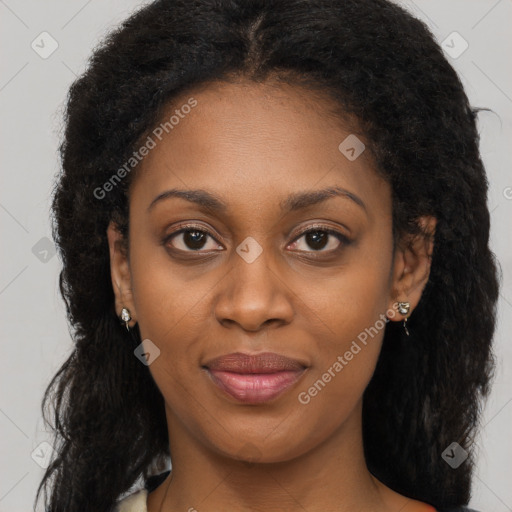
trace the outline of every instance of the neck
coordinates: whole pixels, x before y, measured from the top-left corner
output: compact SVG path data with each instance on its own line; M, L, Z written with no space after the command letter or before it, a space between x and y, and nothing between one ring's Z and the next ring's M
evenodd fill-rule
M315 439L311 440L312 447L302 454L280 462L252 462L236 460L210 449L189 431L171 411L167 410L169 431L171 435L172 475L148 498L148 511L159 510L163 512L176 510L205 511L232 510L252 512L273 510L288 511L307 510L311 512L330 510L344 511L385 510L382 485L369 473L364 458L361 423L362 403L359 403L350 417L320 445L314 445ZM248 444L240 453L251 453Z

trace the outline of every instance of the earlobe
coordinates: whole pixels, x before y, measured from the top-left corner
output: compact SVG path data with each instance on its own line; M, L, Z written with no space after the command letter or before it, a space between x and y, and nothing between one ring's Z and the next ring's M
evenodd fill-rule
M418 223L422 228L423 234L408 238L402 242L396 252L395 256L393 273L392 294L389 307L397 312L392 319L398 321L406 320L413 312L419 302L430 275L435 229L437 219L430 216L425 216L418 219ZM397 302L402 303L409 303L408 312L403 307L401 312L397 306Z
M129 311L130 320L126 321L127 317L124 312L125 325L132 327L136 324L136 312L132 294L130 265L127 256L127 249L122 235L114 221L110 221L107 231L107 235L109 247L111 275L112 284L115 297L115 308L117 316L122 319L124 309Z

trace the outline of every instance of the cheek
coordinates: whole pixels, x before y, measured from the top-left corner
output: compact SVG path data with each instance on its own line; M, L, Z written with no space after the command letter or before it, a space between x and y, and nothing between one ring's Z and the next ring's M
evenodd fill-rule
M389 277L392 260L391 248L382 239L378 245L373 238L367 236L363 243L349 254L341 267L330 269L328 274L298 278L293 289L305 304L302 316L314 321L316 326L322 330L322 335L314 337L319 343L320 352L324 352L322 346L330 353L334 349L342 350L344 346L361 333L373 326L387 310L389 298ZM320 343L324 338L328 343Z
M205 345L212 321L211 299L221 278L220 272L214 270L206 271L200 276L199 266L187 271L172 263L162 248L155 247L150 251L134 250L131 265L134 304L142 340L149 339L160 351L159 356L150 364L149 369L155 382L164 395L167 403L182 415L192 418L197 411L190 410L190 398L193 394L197 399L205 391L197 389L197 380L201 371L200 364L204 356Z
M314 322L316 331L315 336L314 367L301 389L304 395L298 397L300 403L314 411L330 406L333 408L333 422L338 421L349 412L361 397L372 376L378 359L387 322L385 316L388 304L389 288L388 278L391 262L391 247L381 240L382 246L371 243L363 245L352 260L332 278L308 287L307 295L308 299L305 309L310 309L309 320ZM374 247L380 247L381 258L376 257Z
M209 287L206 281L206 275L204 281L191 281L186 278L187 273L171 262L165 250L158 246L153 246L151 250L146 250L136 248L132 251L130 264L132 279L132 290L141 336L152 339L155 343L168 345L172 348L174 340L180 339L182 332L186 332L190 335L194 329L202 329L201 318L202 300L205 300Z
M163 392L166 402L172 404L173 409L181 409L186 415L190 405L188 397L191 389L190 375L197 377L196 373L200 371L198 365L200 354L200 340L204 338L205 314L206 309L202 300L207 300L207 288L189 282L168 262L162 261L162 257L155 257L135 251L131 260L133 298L137 314L137 318L142 340L149 339L160 351L159 356L150 364L149 369L158 388Z
M338 321L333 320L334 335L323 337L315 352L315 363L303 385L297 389L296 399L299 406L298 416L308 425L308 429L323 437L328 436L350 417L361 400L364 392L374 372L381 348L386 322L372 314L371 308L362 311L353 304L347 304L347 307L338 309Z

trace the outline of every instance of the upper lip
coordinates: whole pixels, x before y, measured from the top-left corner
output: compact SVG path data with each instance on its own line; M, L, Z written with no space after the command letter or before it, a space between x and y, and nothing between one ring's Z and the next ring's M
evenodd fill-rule
M243 374L258 373L273 373L281 371L299 371L304 370L306 366L297 360L286 357L277 353L267 352L254 355L238 352L220 356L209 361L204 365L211 370L216 370L225 371Z

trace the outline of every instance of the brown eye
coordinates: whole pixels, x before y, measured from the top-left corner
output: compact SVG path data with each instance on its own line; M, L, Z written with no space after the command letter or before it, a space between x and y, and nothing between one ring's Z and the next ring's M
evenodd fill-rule
M303 232L292 244L292 250L295 250L309 252L328 252L335 251L343 245L347 245L349 241L343 234L331 229L323 229L315 228ZM305 239L303 243L299 243L301 239Z
M305 234L305 240L307 245L315 250L319 250L324 249L328 242L328 238L332 236L325 232L321 231L312 231Z
M188 248L196 250L198 249L202 249L206 241L207 235L206 233L199 231L187 231L182 231L183 237L183 242Z
M188 227L175 232L168 236L163 242L167 245L171 245L173 249L175 249L186 252L198 252L202 250L209 251L218 249L219 245L208 231L194 227Z

